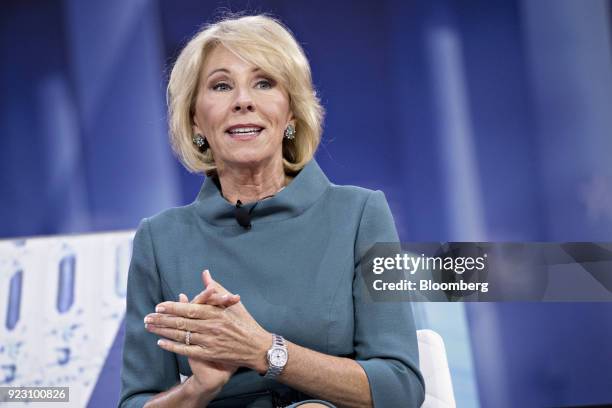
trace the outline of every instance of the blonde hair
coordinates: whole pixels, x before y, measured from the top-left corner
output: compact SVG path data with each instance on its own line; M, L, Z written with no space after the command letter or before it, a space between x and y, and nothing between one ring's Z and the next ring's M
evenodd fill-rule
M207 25L192 38L182 50L172 69L167 90L167 99L171 146L181 162L189 171L197 173L216 174L216 165L210 148L202 153L193 142L193 117L202 67L209 53L220 44L246 61L260 68L278 82L287 90L290 101L290 107L296 121L296 135L294 140L283 139L283 160L285 172L294 173L300 170L312 159L320 141L324 111L313 87L310 66L304 52L288 29L280 21L265 15L232 17Z

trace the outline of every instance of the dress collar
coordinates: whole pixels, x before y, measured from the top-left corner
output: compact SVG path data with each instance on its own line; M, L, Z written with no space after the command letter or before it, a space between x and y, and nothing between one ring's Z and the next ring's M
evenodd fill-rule
M258 202L251 214L251 221L255 227L260 222L277 221L295 217L303 213L319 199L331 184L314 159L308 163L290 183L273 197ZM238 226L235 217L235 207L223 198L216 183L209 177L207 177L194 203L196 212L209 223L218 226ZM252 207L247 203L246 206Z

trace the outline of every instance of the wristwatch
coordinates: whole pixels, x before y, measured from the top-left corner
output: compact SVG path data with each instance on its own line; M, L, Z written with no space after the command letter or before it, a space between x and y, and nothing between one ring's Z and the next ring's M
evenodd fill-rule
M288 360L288 350L284 338L281 336L276 334L272 334L273 338L273 343L271 347L267 352L268 369L264 376L266 378L274 378L281 374Z

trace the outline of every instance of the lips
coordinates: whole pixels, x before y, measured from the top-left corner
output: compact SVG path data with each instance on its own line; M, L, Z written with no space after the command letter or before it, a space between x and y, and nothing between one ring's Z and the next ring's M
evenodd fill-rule
M229 127L226 131L230 136L238 138L253 137L258 135L264 128L260 126L253 124L240 124Z

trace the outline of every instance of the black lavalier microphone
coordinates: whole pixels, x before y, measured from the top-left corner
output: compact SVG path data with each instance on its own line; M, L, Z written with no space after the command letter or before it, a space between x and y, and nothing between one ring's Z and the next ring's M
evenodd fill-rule
M251 221L251 215L256 206L262 201L271 198L275 195L271 195L264 197L253 204L249 210L241 201L237 200L235 207L235 216L236 220L240 226L247 230L250 230L252 226Z
M235 217L239 225L246 229L246 230L250 230L252 226L251 221L251 213L257 204L253 205L250 210L244 207L242 202L238 199L235 208Z

